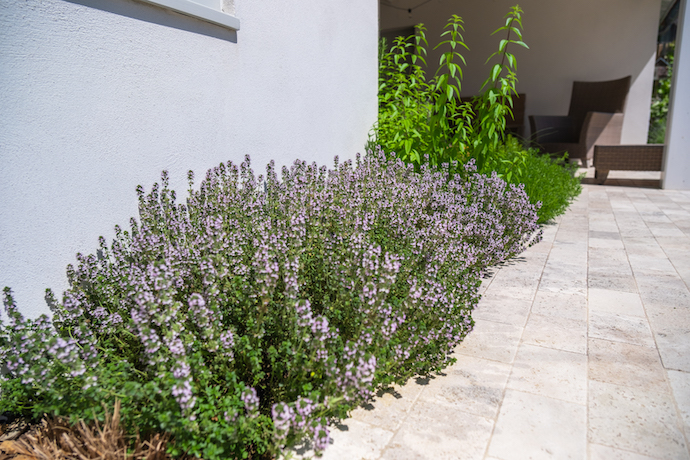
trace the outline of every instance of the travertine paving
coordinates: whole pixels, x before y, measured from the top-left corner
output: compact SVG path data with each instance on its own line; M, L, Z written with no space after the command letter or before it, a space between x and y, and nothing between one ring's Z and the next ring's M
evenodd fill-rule
M689 459L690 405L690 192L607 186L584 185L582 195L556 223L545 228L544 240L498 271L482 285L483 297L473 316L477 326L456 351L457 363L433 378L412 380L405 386L381 395L369 406L355 410L340 426L331 428L333 443L322 458L329 460L486 459Z

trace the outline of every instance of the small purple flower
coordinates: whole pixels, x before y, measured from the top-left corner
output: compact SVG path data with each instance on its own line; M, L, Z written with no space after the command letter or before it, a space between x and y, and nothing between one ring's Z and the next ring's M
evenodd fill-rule
M248 387L241 393L241 399L244 403L245 409L250 417L254 417L258 416L259 405L260 401L257 394L256 390L252 387Z

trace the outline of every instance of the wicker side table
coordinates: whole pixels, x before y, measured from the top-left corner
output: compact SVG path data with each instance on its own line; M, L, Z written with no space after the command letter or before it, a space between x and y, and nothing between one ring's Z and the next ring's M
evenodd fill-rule
M606 179L610 170L647 171L661 171L663 158L664 144L648 144L646 145L596 145L594 148L594 156L595 178L601 185Z

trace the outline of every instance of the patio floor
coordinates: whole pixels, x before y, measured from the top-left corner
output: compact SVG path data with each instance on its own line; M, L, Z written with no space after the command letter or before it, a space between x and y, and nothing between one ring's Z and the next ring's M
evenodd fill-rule
M371 405L356 410L331 432L333 443L322 457L327 460L385 459L390 460L425 459L689 459L690 424L690 193L644 188L584 185L582 194L558 222L545 228L544 240L498 271L483 284L484 295L473 315L477 325L456 352L457 363L435 378L418 379L379 396Z

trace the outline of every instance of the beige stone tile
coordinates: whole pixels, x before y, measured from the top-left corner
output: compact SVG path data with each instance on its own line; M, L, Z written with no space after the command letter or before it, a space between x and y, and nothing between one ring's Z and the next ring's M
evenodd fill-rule
M627 292L637 294L637 284L634 277L630 274L625 276L621 276L611 275L607 273L603 273L598 271L590 271L588 278L588 286L590 290L595 289Z
M587 321L548 315L541 315L533 313L530 316L522 336L522 342L539 346L583 354L587 354Z
M588 437L590 442L664 459L688 459L688 453L673 400L670 394L653 392L594 381L589 381L589 430Z
M586 276L575 278L571 278L558 274L550 273L542 276L539 286L539 290L544 291L548 291L556 293L577 295L584 296L587 294L587 281Z
M674 253L681 255L683 255L686 259L690 258L690 238L686 236L680 237L660 237L656 238L658 243L667 255L671 255Z
M542 238L542 242L551 243L553 242L557 233L559 224L553 223L554 224L549 224L542 226L543 231ZM541 244L543 243L538 243Z
M542 254L548 254L552 247L552 241L546 241L542 239L540 242L530 247L525 250L525 254L531 254L535 253Z
M530 286L538 282L545 262L534 259L526 259L522 259L512 260L502 266L496 277L496 281L501 280L502 282ZM547 256L542 254L543 257Z
M624 247L617 247L615 248L589 248L589 262L593 259L613 260L614 261L627 262L627 253ZM619 239L615 240L611 239L611 241L623 241ZM597 232L589 232L591 233L598 234Z
M507 386L511 389L544 396L580 404L586 404L587 398L587 355L531 345L523 343L518 350Z
M648 323L645 317L636 316L620 315L608 312L591 312L589 319L589 337L650 347L654 348L656 346Z
M653 238L653 235L646 225L631 225L626 222L618 222L619 227L621 236L625 238L629 237L636 238Z
M649 323L655 338L662 361L665 368L690 372L690 306L684 303L688 300L684 298L676 303L671 300L662 303L657 296L653 301L646 302L646 309L649 319Z
M589 289L588 296L588 307L590 312L606 312L632 316L644 316L644 310L639 294L601 289Z
M641 454L598 444L589 443L589 460L654 460L657 458Z
M657 332L665 330L677 332L690 329L690 306L684 297L677 295L673 296L669 294L667 302L659 301L659 297L653 297L649 296L645 301L645 309L653 332Z
M520 338L522 334L523 328L507 324L481 320L476 320L474 329L463 341L456 349L456 353L458 354L507 363L511 363L514 358Z
M676 275L676 271L673 265L665 255L662 257L652 257L633 254L629 254L630 265L636 277L641 274L662 275Z
M428 401L441 405L452 406L459 410L490 419L495 419L511 369L511 365L462 355L456 355L458 360L455 364L444 370L444 376L440 376L429 381L419 399L417 404L424 404Z
M352 419L343 420L338 426L329 426L331 442L321 458L323 460L340 460L344 459L371 460L376 460L380 458L381 453L393 436L393 433ZM305 458L312 458L314 454L312 450L307 449L297 450L296 458L300 459Z
M458 459L477 460L483 459L485 450L490 438L494 421L461 411L454 407L446 405L432 403L427 401L423 404L416 404L403 425L390 442L383 453L381 459L392 460L452 460Z
M352 411L350 418L370 425L379 427L392 432L396 431L400 426L407 415L414 402L427 386L416 383L415 379L411 379L403 386L395 385L387 391L378 393L373 401Z
M605 211L610 213L612 208L607 196L603 198L594 200L590 199L588 205L590 214L596 211L602 212Z
M553 242L554 248L566 250L571 249L578 249L586 245L588 236L588 225L583 221L583 225L575 225L567 227L562 224Z
M644 256L649 257L663 258L667 256L658 244L655 238L651 235L648 237L623 237L624 246L628 255Z
M640 215L647 224L648 222L648 226L653 227L655 223L658 227L658 224L670 224L671 222L667 215L658 209L659 208L655 206L649 209L657 209L653 211L640 211Z
M579 263L555 262L550 259L545 266L539 286L539 290L572 294L580 294L585 295L587 288L587 267L586 263Z
M676 274L674 275L644 275L636 276L636 280L640 294L645 306L654 305L658 305L667 308L673 307L680 308L690 308L690 292L687 286L681 277Z
M533 460L546 459L586 459L586 407L582 405L508 389L505 396L487 454L496 458L516 460L527 459Z
M674 265L676 269L678 274L681 278L686 284L688 286L690 286L690 262L682 263L684 264L679 264L674 261Z
M553 244L552 248L548 256L548 262L552 269L554 265L565 271L578 273L586 267L588 246L587 245L586 238L578 242L564 242L556 240Z
M681 230L673 223L669 222L670 223L664 225L660 224L648 224L651 232L655 237L674 238L684 238L686 237L685 233Z
M590 248L588 255L588 265L590 272L593 268L608 269L614 271L620 271L622 268L626 274L631 273L628 256L624 248Z
M527 251L514 258L516 260L520 262L517 265L518 271L522 265L526 263L531 267L536 267L543 266L549 256L543 252L527 252Z
M538 290L536 295L532 304L532 314L548 316L556 316L560 318L566 318L585 321L587 320L587 298L582 294L572 294L561 292L544 291Z
M587 304L585 295L581 294L575 294L538 290L535 297L532 307L532 313L547 316L554 316L578 320L586 320L587 316Z
M589 226L589 231L612 232L618 232L619 230L618 226L614 218L604 220L598 220L590 219Z
M538 279L522 280L507 276L503 276L499 273L485 292L487 294L507 296L512 298L530 301L533 299L539 283Z
M489 294L483 296L477 307L472 313L473 319L487 320L501 323L512 324L520 327L524 327L528 317L531 305L531 301L502 295L494 295L494 290Z
M592 238L589 238L588 242L589 248L602 249L624 249L623 243L620 239L616 240L612 239Z
M685 430L686 436L690 436L690 372L686 372L670 370L668 374L669 381L671 386L674 398L681 415Z
M601 276L632 277L633 273L627 259L623 261L618 261L611 259L596 259L591 256L589 263L588 278L592 278L594 276Z
M690 372L690 329L678 327L673 329L669 328L661 331L655 331L655 338L664 368Z
M589 343L589 379L619 385L643 389L649 391L668 393L670 391L662 364L656 349L648 347L590 338Z

